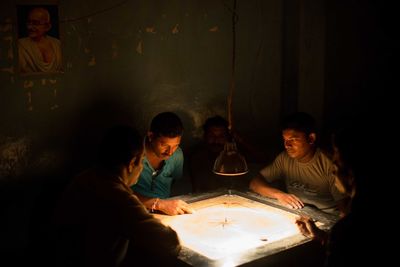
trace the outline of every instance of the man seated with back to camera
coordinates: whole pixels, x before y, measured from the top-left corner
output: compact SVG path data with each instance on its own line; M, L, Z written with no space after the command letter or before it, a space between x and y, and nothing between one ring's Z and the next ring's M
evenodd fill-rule
M286 117L283 121L281 129L285 150L278 155L272 163L261 169L258 175L251 180L250 185L250 189L261 195L275 199L280 203L292 209L299 209L303 208L305 204L310 204L323 211L334 214L339 215L346 205L348 197L336 188L334 171L335 167L331 159L327 157L317 145L317 137L315 119L310 115L303 112L296 112ZM284 181L286 192L272 186L270 184L279 180Z
M70 184L61 197L54 215L54 235L51 244L55 252L45 256L50 258L55 256L55 260L50 266L84 266L109 267L136 266L138 260L141 262L149 260L146 266L176 266L180 262L176 259L181 248L177 234L173 229L164 225L157 219L152 216L133 193L130 186L136 183L143 166L143 137L134 129L128 126L115 126L107 133L100 146L98 160L98 164L78 175Z
M140 175L138 182L131 187L134 192L137 196L148 209L153 212L157 211L170 215L177 215L181 214L192 213L193 211L186 202L180 199L169 199L171 195L171 187L174 181L181 178L183 173L183 168L184 158L182 150L179 146L183 132L183 125L179 117L174 112L163 112L156 115L152 120L145 141L145 155L143 165L143 170Z
M370 140L382 140L385 132L381 130L385 127L380 121L382 117L374 117L370 114L361 114L357 119L346 122L334 132L332 140L334 151L334 161L337 167L336 186L350 198L349 206L344 215L332 228L329 232L319 229L310 217L301 217L296 222L301 232L306 236L318 241L326 250L325 267L342 266L360 266L367 259L371 262L378 262L383 266L391 266L394 259L390 259L390 253L387 248L381 249L376 247L386 243L388 233L384 230L391 228L383 217L375 214L386 204L388 192L377 180L381 177L386 177L380 161L386 157L379 158L373 156L387 154L386 148L379 142L374 142Z

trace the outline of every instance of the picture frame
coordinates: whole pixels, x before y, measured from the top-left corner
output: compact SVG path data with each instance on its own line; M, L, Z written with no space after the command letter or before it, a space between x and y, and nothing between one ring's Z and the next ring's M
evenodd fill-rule
M18 65L17 70L20 75L30 75L64 73L62 46L60 35L59 22L59 8L57 4L17 4L16 8L17 10L17 59Z

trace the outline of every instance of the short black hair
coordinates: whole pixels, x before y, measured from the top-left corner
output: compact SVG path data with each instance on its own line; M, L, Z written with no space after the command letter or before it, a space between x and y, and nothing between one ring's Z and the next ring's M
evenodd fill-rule
M310 114L303 112L297 112L289 115L283 119L281 126L281 131L285 130L290 129L305 133L307 135L311 133L316 133L316 124L315 120Z
M150 131L157 136L162 136L171 138L179 136L182 136L183 132L183 125L181 120L175 113L171 112L163 112L158 114L152 119L150 127Z
M229 125L227 120L222 117L218 115L215 116L211 117L210 117L206 120L203 126L203 130L205 134L211 127L222 127L227 129L228 130Z
M143 151L143 136L135 129L129 126L125 125L118 125L109 129L102 141L99 147L98 156L98 162L101 166L106 168L111 169L118 167L122 165L128 165L133 158L139 156Z

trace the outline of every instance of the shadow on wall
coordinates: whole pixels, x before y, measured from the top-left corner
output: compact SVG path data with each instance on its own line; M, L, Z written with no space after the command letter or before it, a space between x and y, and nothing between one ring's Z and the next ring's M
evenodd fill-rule
M68 170L74 174L92 164L95 159L97 146L107 129L118 124L128 124L136 126L135 117L133 113L134 107L128 106L126 99L118 98L116 94L106 93L101 94L97 94L95 98L88 99L87 104L83 103L83 107L75 111L69 127L67 137L65 144L66 152L66 157Z

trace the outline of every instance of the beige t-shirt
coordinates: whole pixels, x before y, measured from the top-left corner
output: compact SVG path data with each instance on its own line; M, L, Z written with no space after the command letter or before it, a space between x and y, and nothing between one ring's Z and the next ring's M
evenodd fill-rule
M332 208L336 207L338 201L343 199L345 195L339 192L335 185L334 166L332 162L327 156L323 154L321 150L317 149L312 160L306 163L302 163L288 156L286 151L281 152L275 159L273 163L263 168L260 172L267 182L272 182L280 179L284 179L287 191L289 193L296 195L305 203L314 205L318 208L332 213Z

